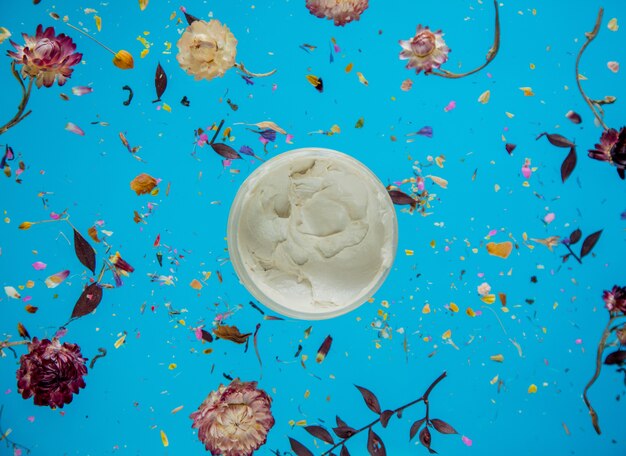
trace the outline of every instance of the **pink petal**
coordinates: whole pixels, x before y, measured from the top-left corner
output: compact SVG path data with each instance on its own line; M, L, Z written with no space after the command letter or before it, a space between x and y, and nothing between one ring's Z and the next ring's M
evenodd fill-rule
M464 444L468 446L472 446L473 443L472 440L465 436L462 436L462 440Z
M444 111L447 112L448 112L456 108L456 102L454 101L450 101L446 107L444 107Z
M578 338L580 339L576 339L575 342L575 344L579 345L582 344L582 339Z
M491 230L488 234L489 236L493 236L497 234L497 230L495 229Z
M27 417L27 420L32 423L35 421L35 416L31 416Z
M85 135L84 131L79 127L75 124L71 122L68 122L65 128L66 130L78 135L83 136Z
M532 172L529 166L525 164L524 166L523 164L521 171L524 178L529 179L532 173Z
M288 144L293 144L292 141L294 139L294 135L290 134L288 134L287 133L285 142Z
M64 327L62 327L58 329L54 336L55 338L59 339L66 335L67 333L67 329Z
M39 271L45 269L47 266L47 264L38 261L38 262L33 263L32 265L34 269Z
M14 447L14 449L13 456L22 456L22 450L20 448Z
M60 215L54 212L51 212L50 217L50 218L54 220L58 220L60 217Z
M94 90L90 87L86 86L77 86L72 88L72 93L76 96L81 96L92 92Z
M551 223L555 218L555 214L553 213L548 213L544 218L544 222L547 224Z
M620 67L618 62L616 61L610 61L607 63L607 67L613 72L616 73L618 72Z
M202 339L202 328L200 327L196 328L195 329L195 335L197 339L197 340L201 341Z

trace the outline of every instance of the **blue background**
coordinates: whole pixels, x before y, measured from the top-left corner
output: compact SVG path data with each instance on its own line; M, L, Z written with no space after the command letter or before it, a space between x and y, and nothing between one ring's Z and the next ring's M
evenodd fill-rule
M114 234L108 241L137 269L121 289L107 290L97 312L71 324L65 340L78 343L90 359L101 346L110 352L86 376L87 386L63 411L36 407L17 395L13 355L0 360L0 403L5 406L1 427L14 429L10 438L29 447L33 455L204 454L188 416L228 375L259 383L272 397L276 424L259 454L289 450L288 435L313 448L312 437L289 420L334 424L335 414L357 428L373 420L353 384L362 385L376 392L384 408L395 408L418 397L443 370L449 375L431 394L431 415L448 421L474 444L467 448L458 436L433 435L433 448L446 455L626 454L622 376L607 368L590 393L604 432L600 437L594 432L580 394L594 367L595 348L607 318L600 295L615 284L624 285L624 185L613 168L585 157L601 133L575 86L574 60L586 32L592 29L599 6L606 7L601 32L582 60L583 85L592 99L614 94L619 102L607 108L607 123L617 129L623 124L625 88L623 74L608 71L607 60L626 62L624 35L626 4L620 0L514 1L501 6L502 48L494 62L483 72L459 81L413 74L398 58L398 40L411 38L418 23L443 30L452 54L444 68L468 70L481 63L493 37L493 9L489 1L374 1L359 21L340 28L309 14L302 1L187 1L187 11L201 18L212 16L227 24L238 39L238 59L254 72L277 68L277 74L249 85L232 69L223 79L196 82L177 66L175 43L183 26L168 18L181 4L152 1L142 13L135 1L86 2L45 0L37 7L26 1L1 2L0 25L8 28L17 42L41 23L71 35L85 57L65 86L33 91L30 117L1 137L28 166L21 185L3 175L0 181L0 285L18 286L34 279L35 288L20 292L40 308L35 316L24 312L24 303L1 296L0 334L16 336L16 324L21 321L33 335L49 338L66 319L89 276L60 232L72 235L65 224L49 224L18 231L19 222L45 219L68 208L73 223L84 233L98 219ZM295 137L291 146L280 136L268 156L298 147L315 146L337 149L360 159L386 184L412 176L412 161L445 154L445 167L423 170L449 180L448 190L426 183L438 197L427 218L398 211L400 238L397 258L389 278L371 302L343 317L323 322L262 320L226 259L226 224L230 204L241 182L259 163L253 160L233 163L239 175L223 169L220 158L205 146L192 157L194 130L223 119L233 128L233 147L248 145L263 155L257 135L234 123L273 120ZM217 313L238 310L227 322L249 332L260 322L259 348L263 361L263 377L253 350L225 341L201 344L189 328L212 322ZM585 234L605 229L592 257L561 265L562 246L552 252L537 243L533 251L522 244L522 232L532 237L565 236L579 226ZM418 405L386 429L376 428L391 455L428 454L408 441L408 429L424 410ZM52 10L85 27L111 48L132 51L136 69L124 72L112 66L110 53L47 15ZM568 183L561 183L559 170L566 151L534 138L541 132L559 132L578 143L579 163ZM9 71L10 58L1 57L2 120L12 117L20 92ZM492 305L506 330L480 300L475 288L485 281L508 296L509 314ZM137 196L129 189L129 181L143 171L163 180L159 196ZM520 245L506 261L486 254L486 234L494 228L500 232L491 239L499 243L513 236ZM153 73L159 61L169 77L164 99L173 111L156 110ZM394 337L384 340L372 326L382 308ZM72 271L67 281L52 291L42 280L65 268ZM315 353L328 334L335 340L324 363L314 363ZM419 137L407 144L405 135L427 125L434 127L434 138ZM124 133L147 163L134 161L118 138ZM183 256L171 265L166 248L153 248L156 236ZM538 168L525 188L521 168L526 157ZM204 271L214 272L200 293L188 285ZM144 59L138 58L143 46L135 39L146 30L153 47ZM133 223L133 210L145 214L148 201L156 206L144 225ZM175 286L160 286L148 277L153 273L175 276ZM305 79L306 73L323 77L325 89L320 95ZM80 97L71 96L71 86L92 85L93 93ZM363 435L349 444L352 454L366 454ZM104 23L99 34L86 7L95 8ZM574 126L564 115L570 109L582 114L583 124ZM304 370L294 353L300 343L309 359ZM64 130L71 121L85 130L84 138ZM126 83L134 89L134 102L124 107ZM338 136L308 135L340 125ZM122 331L128 333L125 345L117 350L112 346ZM616 16L622 28L611 33L605 24ZM329 63L331 36L341 49ZM415 81L409 93L399 89L406 77ZM492 98L484 106L476 100L488 88ZM500 392L489 382L496 374L505 384ZM458 350L441 339L449 328ZM518 148L508 156L501 135ZM483 312L474 319L464 314L467 306ZM164 449L158 431L165 430L171 445ZM165 304L185 312L170 319ZM49 264L45 272L32 269L35 260ZM456 315L444 309L452 301L462 309ZM309 54L298 47L305 42L318 47ZM556 220L545 226L543 216L554 211ZM523 86L532 87L535 97L523 97ZM37 193L50 192L46 209ZM495 354L505 355L502 365L489 360ZM368 87L358 82L357 70L369 80ZM159 249L165 257L161 268L154 257ZM185 94L192 103L187 109L178 102ZM172 54L163 54L165 40L172 43ZM454 99L457 108L447 113L443 108ZM530 383L538 385L538 394L527 394ZM226 98L239 105L237 112L228 107ZM521 344L521 358L509 338ZM350 61L355 67L349 75L343 70ZM434 311L422 315L425 302ZM365 127L353 128L361 116ZM184 404L178 415L169 411Z

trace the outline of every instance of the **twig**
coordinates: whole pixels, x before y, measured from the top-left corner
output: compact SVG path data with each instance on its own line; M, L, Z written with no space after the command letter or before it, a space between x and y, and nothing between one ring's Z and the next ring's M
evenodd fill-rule
M267 77L273 75L277 70L275 69L265 73L254 73L247 70L242 62L238 63L235 63L234 67L236 68L247 76L250 77L256 77L260 78L263 77Z
M455 79L462 78L471 75L480 71L490 64L495 58L499 50L500 44L500 31L499 10L497 0L494 0L495 16L495 26L494 41L492 46L486 56L486 60L483 64L471 71L464 73L455 73L445 70L436 70L425 74L438 76L446 78Z
M17 355L15 351L12 347L15 346L28 344L31 340L23 340L11 342L7 340L5 341L0 342L0 356L4 356L3 349L7 348L12 351L15 357L17 358Z
M597 434L600 435L601 431L598 420L598 414L593 408L587 396L588 391L598 378L601 372L602 364L602 358L603 352L606 346L606 341L613 330L611 327L614 321L626 315L611 315L611 316L606 326L599 344L598 345L596 355L596 366L594 374L585 387L583 391L583 397L585 404L589 410L593 426Z
M224 119L222 119L216 130L214 135L209 144L213 144L222 128L224 124Z
M582 264L581 258L578 257L573 251L568 243L566 243L564 244L569 251L572 256L580 263L578 264Z
M438 383L442 381L447 376L447 372L444 371L427 389L421 397L398 408L391 411L395 414L401 413L404 409L408 408L420 402L424 402L426 406L425 422L429 422L429 396ZM381 421L380 415L377 419L357 430L352 434L336 443L329 449L320 456L326 456L331 454L334 449L345 444L348 440L362 432L371 428Z
M579 64L582 56L588 45L595 39L599 32L603 15L604 8L600 7L594 28L591 32L586 32L586 41L581 48L577 56L575 66L577 86L583 98L590 108L596 118L606 131L609 129L603 120L601 115L597 112L596 107L590 98L585 94L580 81Z
M29 78L29 82L27 88L22 79L16 69L16 63L14 60L11 64L11 70L13 75L19 83L22 89L22 99L18 107L18 111L12 119L7 122L4 126L0 127L0 135L4 133L17 124L29 115L33 111L29 111L24 114L24 110L25 110L29 100L31 93L33 81L33 77Z
M21 448L26 451L27 454L30 454L30 449L23 445L17 443L9 439L8 436L12 431L12 429L8 429L4 432L0 426L0 441L6 440L7 446L12 446L14 450L17 448ZM0 424L1 422L2 415L4 408L4 404L0 408Z

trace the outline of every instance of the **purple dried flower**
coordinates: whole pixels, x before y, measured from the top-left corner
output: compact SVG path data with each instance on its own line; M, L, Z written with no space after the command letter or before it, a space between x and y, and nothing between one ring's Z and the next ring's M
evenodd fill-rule
M621 179L625 179L626 161L626 127L622 127L619 132L612 128L607 130L602 133L599 144L595 144L595 149L589 150L587 155L593 159L608 162L615 166Z
M610 291L606 289L603 293L603 299L605 303L606 308L611 312L622 311L620 312L626 313L626 287L620 287L616 285Z
M74 394L78 394L80 389L86 386L83 378L87 373L86 359L82 357L79 345L67 343L61 344L57 338L39 340L35 337L28 345L29 353L21 356L20 361L20 367L17 372L18 391L25 400L34 395L34 404L53 408L62 407L72 401Z

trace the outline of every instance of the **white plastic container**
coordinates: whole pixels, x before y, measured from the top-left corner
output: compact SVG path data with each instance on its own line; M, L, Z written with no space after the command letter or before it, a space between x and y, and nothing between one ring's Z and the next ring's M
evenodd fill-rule
M316 320L332 318L350 312L372 297L387 277L396 255L398 237L396 216L392 201L380 180L363 164L350 156L329 149L303 148L284 153L264 163L243 182L231 206L228 223L228 245L231 261L242 284L262 304L283 315L300 319Z

